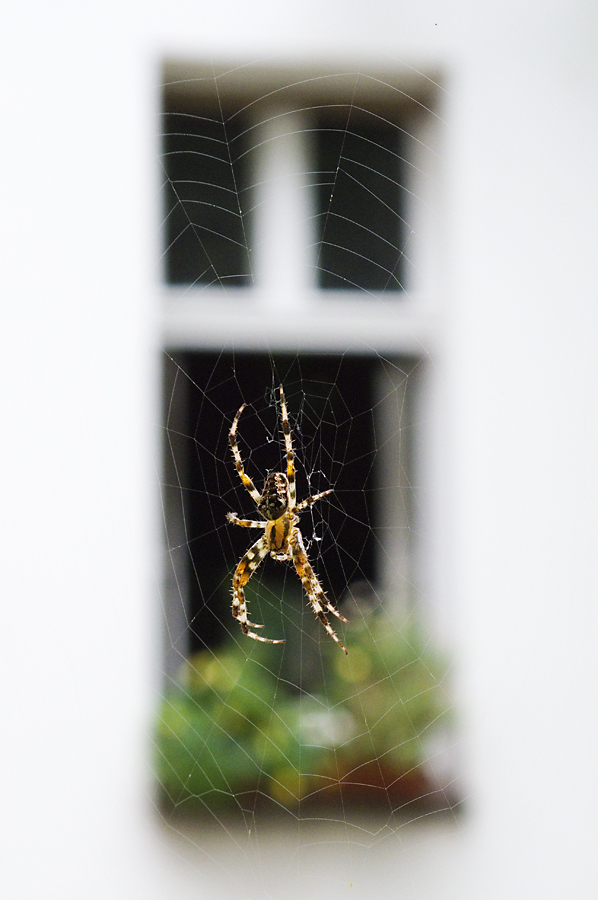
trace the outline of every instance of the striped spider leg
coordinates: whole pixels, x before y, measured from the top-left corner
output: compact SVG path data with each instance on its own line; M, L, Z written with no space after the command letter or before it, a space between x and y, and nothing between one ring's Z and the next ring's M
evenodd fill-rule
M300 578L314 613L319 618L327 632L346 654L346 650L329 623L324 610L334 615L344 622L348 622L327 598L307 556L302 535L298 527L299 513L333 491L328 490L309 497L297 504L293 445L284 393L281 385L280 390L282 427L284 437L286 460L286 472L273 472L266 477L262 494L258 492L252 480L245 472L237 440L238 423L245 404L238 410L229 433L229 440L237 471L242 482L264 520L239 519L236 513L231 512L227 514L228 521L241 527L262 529L264 533L249 549L239 563L233 577L233 591L232 614L240 622L243 632L252 639L268 643L281 643L285 641L268 639L249 629L264 627L249 621L244 593L245 586L264 558L269 554L276 560L292 562Z

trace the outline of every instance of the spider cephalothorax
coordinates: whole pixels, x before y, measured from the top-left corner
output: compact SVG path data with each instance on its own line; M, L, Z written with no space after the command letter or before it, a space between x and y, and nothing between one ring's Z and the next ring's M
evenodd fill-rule
M284 393L281 385L280 390L282 419L286 456L287 472L270 473L267 477L261 495L245 472L237 442L237 427L244 405L237 412L229 433L230 444L239 477L265 519L260 521L239 519L236 513L228 512L227 517L229 522L248 528L261 528L265 533L250 548L238 564L233 577L233 616L238 619L245 634L255 640L271 643L282 643L282 640L272 640L254 633L249 629L264 627L248 621L246 604L243 588L268 553L277 561L292 561L303 585L313 609L328 633L346 654L347 651L336 635L324 613L324 608L344 622L347 621L327 599L316 575L307 557L301 532L298 527L299 513L333 491L329 490L309 497L297 505L293 447Z

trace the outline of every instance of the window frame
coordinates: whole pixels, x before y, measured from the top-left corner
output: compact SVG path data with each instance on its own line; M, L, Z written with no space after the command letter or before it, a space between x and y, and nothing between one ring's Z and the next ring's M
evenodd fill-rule
M170 60L163 65L163 106L186 109L202 107L204 111L253 110L263 152L258 162L257 194L251 203L258 212L252 225L255 250L255 279L245 287L162 284L161 324L162 344L169 354L227 349L258 353L371 353L399 363L410 370L409 379L397 379L393 401L385 403L383 389L379 397L381 431L387 435L380 457L377 491L384 500L380 503L378 571L382 594L394 592L397 611L407 607L410 597L397 594L397 548L401 547L401 585L417 585L424 554L414 546L415 512L410 496L419 462L412 457L413 437L397 418L397 410L409 409L410 423L423 419L422 406L430 400L427 359L439 349L441 334L442 265L440 261L441 155L442 123L437 111L440 93L438 73L417 73L406 67L390 70L361 70L358 79L354 71L317 67L233 66L217 68L186 60ZM383 293L318 287L310 273L309 249L314 240L304 224L314 217L305 201L308 122L305 111L322 105L350 103L410 128L406 217L410 227L410 275L398 302ZM166 640L167 668L174 671L185 654L184 640L173 650L172 633L180 633L184 623L189 574L171 557L167 589L174 627ZM167 546L181 546L184 541L184 499L168 513L173 518ZM291 183L281 208L280 198L267 196L275 167L279 178ZM185 410L170 408L169 415L182 422Z

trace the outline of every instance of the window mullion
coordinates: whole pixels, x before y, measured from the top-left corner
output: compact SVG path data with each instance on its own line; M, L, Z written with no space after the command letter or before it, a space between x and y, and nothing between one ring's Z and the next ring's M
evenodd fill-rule
M314 215L314 202L309 169L310 156L308 123L301 113L275 112L255 129L253 193L253 267L258 303L273 314L290 309L297 310L306 305L314 286L315 256Z

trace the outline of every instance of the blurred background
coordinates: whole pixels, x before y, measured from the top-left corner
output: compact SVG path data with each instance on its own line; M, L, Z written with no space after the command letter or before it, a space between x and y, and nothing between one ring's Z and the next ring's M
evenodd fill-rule
M373 897L393 890L407 897L596 896L595 811L597 589L595 568L598 427L596 337L598 13L587 3L369 3L367 9L334 2L284 9L270 3L218 7L183 2L74 4L11 9L2 36L2 336L3 612L0 655L3 667L2 816L5 859L0 879L6 897L101 897L340 896ZM173 309L163 283L198 277L173 267L164 274L161 114L172 67L266 65L279 74L341 66L353 72L383 70L386 85L399 73L412 98L420 88L405 73L419 73L441 87L424 102L435 118L424 138L434 223L418 219L420 288L427 301L408 328L393 319L392 352L412 355L418 339L427 358L428 554L426 596L443 598L428 619L454 657L453 695L459 713L466 810L458 820L401 829L355 860L357 841L311 835L298 864L281 867L281 859L297 858L297 835L260 833L251 865L236 873L234 840L165 828L155 807L149 743L163 682L161 503L162 348L219 347L231 324L223 313L194 322L183 304ZM368 340L383 342L372 319ZM313 349L321 328L303 344Z

